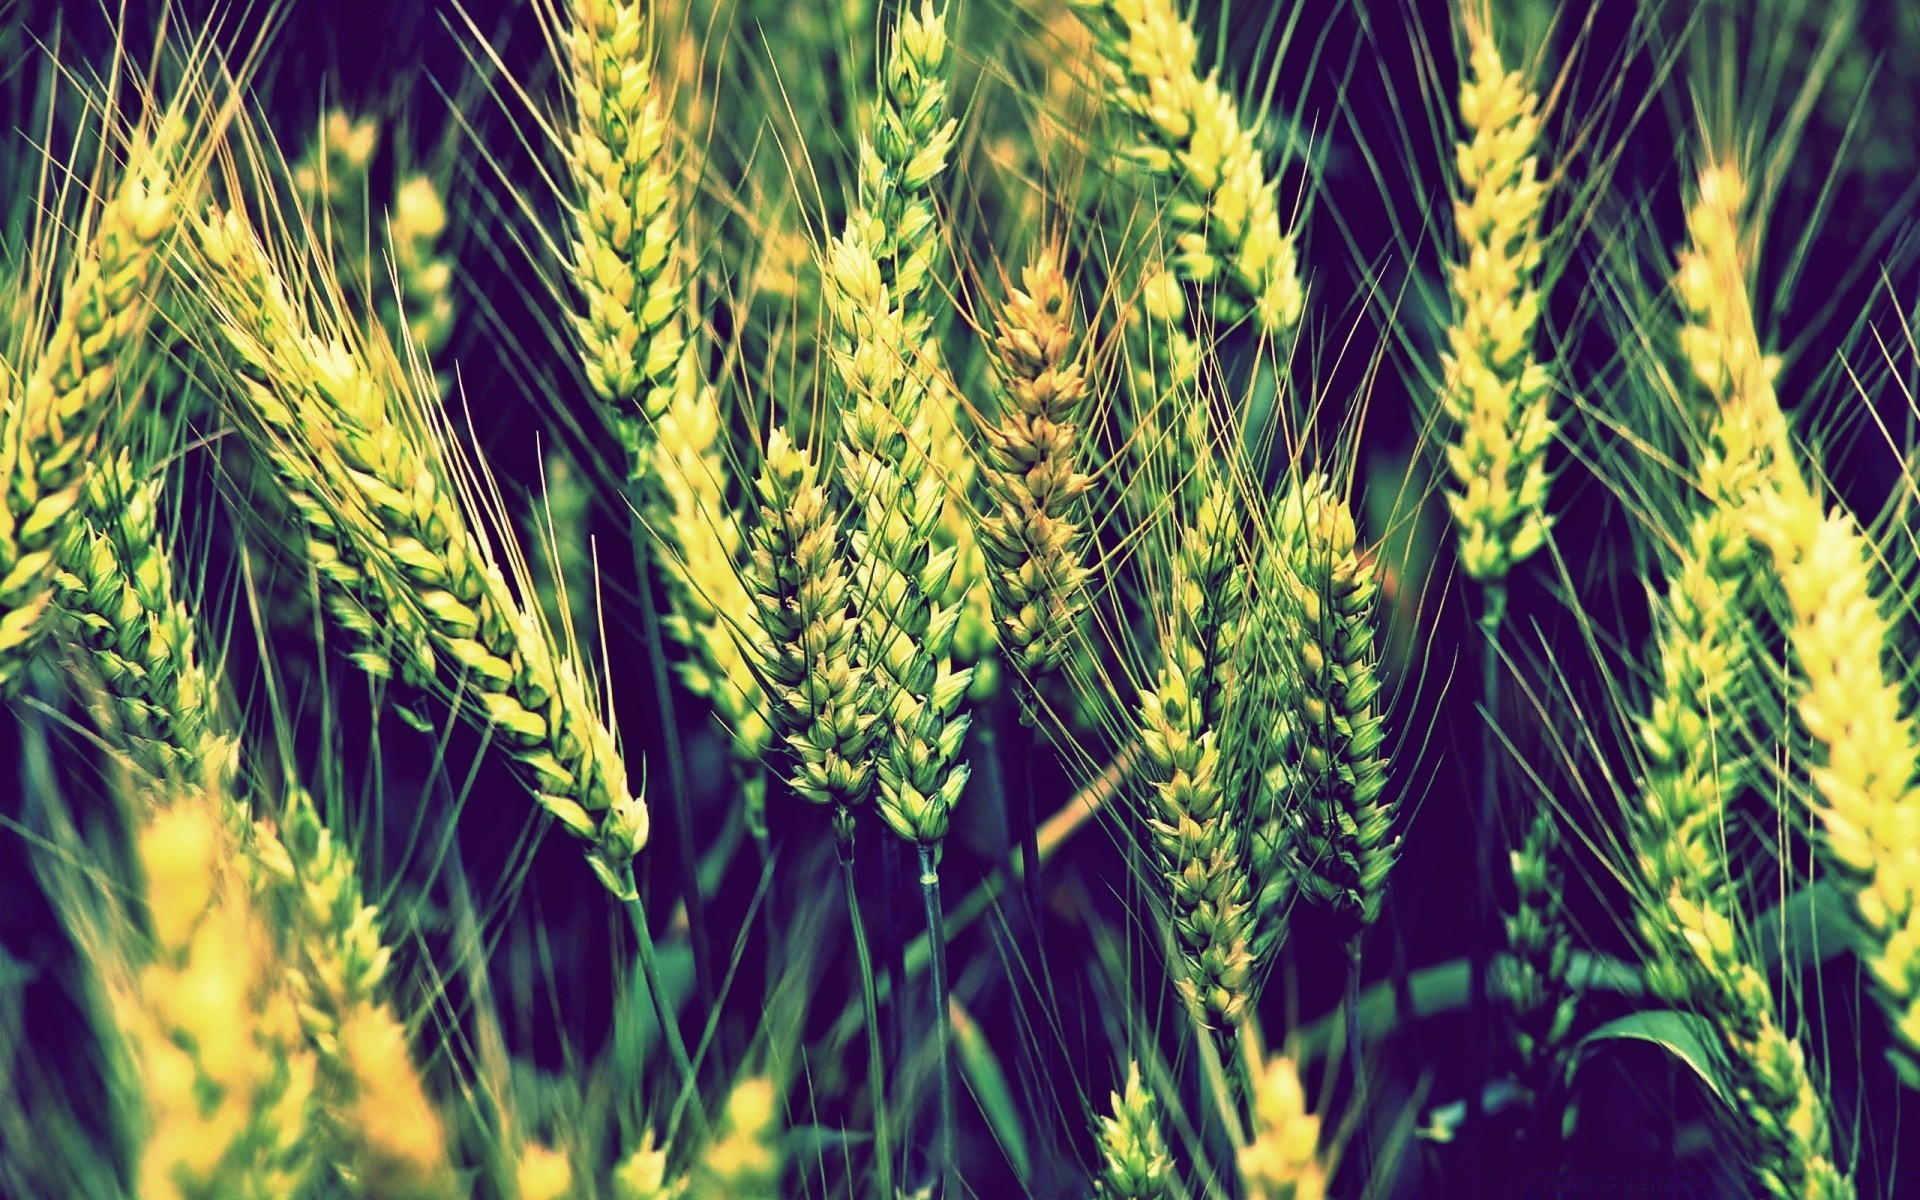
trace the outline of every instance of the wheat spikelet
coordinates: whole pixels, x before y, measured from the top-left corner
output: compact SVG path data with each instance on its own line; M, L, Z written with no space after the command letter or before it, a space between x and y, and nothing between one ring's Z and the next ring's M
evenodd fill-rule
M219 296L209 317L231 352L229 387L291 493L323 497L342 543L350 545L389 600L388 614L422 670L433 675L439 660L458 665L464 685L459 691L464 715L497 733L529 777L537 802L573 834L593 842L589 863L608 888L624 899L632 895L630 860L647 838L645 801L631 794L612 733L597 713L575 666L556 651L546 631L518 607L501 573L470 530L462 508L392 409L387 386L347 346L314 336L289 304L253 233L230 212L203 222L200 239L209 283ZM324 448L325 458L309 458L301 448L310 441Z
M177 222L179 200L175 156L184 128L172 121L156 132L136 135L121 178L82 234L81 250L63 288L57 322L18 383L11 365L0 379L0 481L6 500L0 504L0 692L11 686L31 653L53 594L54 555L78 503L124 354L141 338L150 314L147 296L157 252Z
M865 799L872 787L876 713L864 706L870 695L855 655L860 631L849 583L842 565L844 553L837 516L810 456L777 427L768 439L757 486L761 506L747 578L764 638L756 655L772 689L775 715L797 766L790 783L799 796L816 803L852 807Z
M1227 678L1242 615L1244 581L1239 570L1237 525L1229 488L1216 476L1192 521L1180 528L1169 586L1172 609L1160 640L1163 662L1152 687L1142 691L1138 715L1144 760L1142 772L1150 791L1149 825L1168 890L1172 922L1182 953L1179 988L1208 1020L1230 1026L1243 1015L1251 993L1251 934L1241 817L1227 783L1229 768L1221 742Z
M305 1134L316 1069L292 1001L285 991L273 940L245 885L233 870L238 854L212 792L186 792L143 817L136 837L153 938L152 958L114 1005L137 1065L146 1109L146 1136L137 1168L137 1194L159 1200L180 1200L207 1195L283 1196L300 1194L313 1174Z
M569 27L560 35L566 49L575 109L568 156L580 197L575 204L571 273L583 301L572 319L582 346L588 380L628 452L630 473L640 478L653 426L671 401L673 377L681 356L682 280L678 263L679 219L673 164L669 160L670 117L657 94L647 58L647 29L640 3L620 0L569 0Z
M1110 1093L1111 1115L1097 1118L1096 1133L1101 1155L1101 1170L1096 1182L1096 1194L1109 1200L1161 1200L1171 1194L1174 1167L1158 1122L1157 1106L1151 1093L1142 1082L1138 1063L1130 1060L1124 1091Z
M515 1190L519 1200L567 1200L574 1193L574 1168L568 1156L561 1151L533 1141L522 1146L515 1172Z
M1300 797L1293 855L1302 892L1330 909L1346 936L1353 939L1377 918L1385 879L1397 852L1393 806L1382 799L1386 777L1372 622L1378 586L1374 565L1358 548L1352 512L1323 475L1301 480L1284 495L1277 524L1287 552L1284 644L1291 648L1290 681L1297 690L1294 711L1287 723Z
M58 548L53 579L60 609L87 648L87 661L99 685L105 726L139 772L151 783L205 786L233 778L237 742L220 731L217 687L198 659L196 626L175 586L168 547L155 522L162 484L158 478L136 479L131 457L124 451L98 466L87 479L78 519L69 524Z
M951 652L961 607L944 601L961 552L956 545L933 549L945 506L946 484L928 465L927 403L935 388L925 301L938 240L927 187L944 168L956 125L944 115L945 86L938 82L948 56L943 16L928 5L903 17L888 59L885 94L876 114L875 139L862 145L860 205L843 236L831 242L826 266L827 298L836 333L830 355L841 389L842 473L860 523L851 540L863 630L862 662L885 739L878 765L878 812L898 835L931 846L943 837L969 771L958 755L969 723L959 708L973 677L970 669L952 667Z
M1174 239L1168 266L1183 281L1210 286L1214 316L1231 324L1250 317L1261 334L1278 340L1298 324L1305 301L1293 239L1280 228L1275 184L1267 178L1258 147L1258 129L1243 125L1237 103L1211 73L1204 80L1196 72L1197 42L1192 28L1170 0L1071 0L1089 23L1108 62L1106 101L1126 114L1137 136L1129 156L1168 188L1166 215Z
M1534 150L1540 132L1533 92L1518 72L1505 72L1489 32L1475 22L1468 32L1472 76L1461 85L1461 118L1471 137L1457 146L1456 161L1462 195L1454 204L1462 254L1449 270L1455 313L1444 363L1443 409L1460 432L1445 454L1458 489L1447 498L1460 533L1462 566L1476 580L1499 581L1542 545L1551 522L1543 507L1548 483L1543 454L1556 429L1548 408L1551 379L1531 353L1541 302L1533 280L1544 248L1538 230L1545 197Z
M1090 482L1076 467L1078 422L1087 384L1078 364L1069 358L1073 345L1071 290L1054 253L1042 253L1022 271L1023 288L1009 294L993 345L1000 403L999 423L983 423L979 431L986 446L983 480L988 503L978 522L978 540L992 567L993 600L1001 644L1017 670L1030 680L1061 666L1078 629L1087 569L1081 563L1082 498Z

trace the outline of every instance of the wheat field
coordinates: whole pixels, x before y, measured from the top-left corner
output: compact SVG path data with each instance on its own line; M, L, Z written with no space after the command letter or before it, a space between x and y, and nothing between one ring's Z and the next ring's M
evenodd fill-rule
M152 0L144 5L0 1L0 1195L26 1200L951 1198L1898 1197L1919 1190L1904 1110L1920 1087L1920 73L1920 18L1898 3L1200 0Z

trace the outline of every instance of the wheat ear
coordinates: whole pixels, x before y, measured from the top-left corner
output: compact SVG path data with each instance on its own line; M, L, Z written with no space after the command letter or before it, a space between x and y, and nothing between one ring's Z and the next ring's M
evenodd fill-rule
M217 687L198 658L196 625L176 589L167 541L160 535L155 518L163 483L157 478L137 480L130 456L124 451L96 467L87 480L78 519L68 526L58 548L54 576L59 609L79 634L100 691L105 725L139 772L152 782L216 787L234 777L237 742L220 731Z
M1096 1133L1101 1155L1101 1168L1096 1183L1096 1194L1106 1200L1162 1200L1171 1195L1175 1169L1159 1124L1158 1107L1151 1092L1143 1083L1137 1061L1130 1061L1124 1090L1110 1093L1111 1115L1097 1118Z
M1288 554L1281 582L1286 592L1284 645L1290 648L1289 683L1298 691L1288 725L1299 790L1298 826L1292 851L1302 892L1330 909L1343 933L1352 940L1377 918L1386 877L1397 853L1393 806L1383 798L1386 774L1373 627L1378 586L1374 565L1358 546L1352 512L1323 475L1300 480L1283 498L1277 527Z
M1252 971L1251 934L1241 816L1227 783L1229 768L1221 742L1230 660L1235 651L1245 595L1235 508L1225 480L1214 476L1193 519L1179 528L1169 584L1171 607L1161 638L1162 663L1152 687L1142 691L1138 713L1143 754L1143 776L1151 790L1149 826L1168 891L1172 922L1181 952L1180 990L1208 1021L1232 1028L1247 1009Z
M681 353L682 279L678 262L679 224L674 166L669 159L670 117L654 87L641 4L622 0L569 0L570 27L560 34L567 52L575 110L569 160L579 195L575 204L571 272L582 302L572 321L581 340L588 380L628 452L629 473L639 479L653 435L652 424L667 410Z
M738 762L757 765L771 739L769 701L744 651L737 631L748 619L754 605L740 574L746 540L728 490L725 427L714 389L700 378L691 354L683 357L670 403L655 425L657 440L651 459L651 483L644 506L649 532L663 545L658 560L667 584L670 611L661 624L665 632L689 652L676 666L689 692L710 699Z
M1106 101L1125 114L1136 135L1130 156L1169 190L1165 215L1174 239L1170 265L1178 279L1210 287L1215 318L1231 324L1250 317L1261 334L1278 340L1296 327L1305 304L1294 242L1280 225L1275 184L1265 176L1257 127L1243 124L1237 103L1212 74L1203 79L1196 71L1197 41L1192 27L1171 0L1070 0L1089 24L1107 61Z
M309 793L292 786L283 804L278 825L256 821L250 853L260 868L263 898L273 907L277 924L288 931L291 966L288 977L306 1035L318 1056L321 1117L334 1163L358 1195L448 1199L456 1193L453 1169L447 1155L446 1132L409 1050L405 1028L383 995L391 953L380 936L378 910L365 901L352 851L324 825Z
M211 318L230 351L230 387L253 433L292 493L322 497L342 541L350 545L385 592L404 643L431 657L422 666L431 674L437 658L459 665L463 715L498 734L528 776L538 804L572 833L594 843L588 860L604 884L622 899L632 899L631 859L647 838L648 816L644 801L631 793L613 734L599 716L575 665L557 652L545 630L520 607L469 525L459 499L439 477L433 459L402 425L387 384L349 348L313 335L291 305L252 232L231 213L204 222L200 239L211 285L220 295ZM316 441L328 457L314 459L301 448Z
M1761 1151L1754 1168L1769 1193L1777 1197L1851 1195L1851 1186L1832 1161L1825 1104L1809 1076L1800 1045L1779 1025L1770 982L1743 954L1737 935L1737 894L1726 876L1721 836L1728 800L1745 781L1747 767L1735 741L1747 665L1748 593L1758 568L1748 542L1747 514L1780 470L1791 471L1785 428L1745 302L1695 306L1691 290L1704 272L1745 293L1746 283L1736 235L1743 191L1737 171L1715 166L1705 171L1688 223L1695 239L1682 264L1677 289L1698 322L1680 343L1714 402L1708 439L1697 472L1706 503L1694 514L1667 588L1667 612L1659 635L1660 689L1639 729L1647 770L1638 806L1628 815L1646 891L1637 916L1653 952L1648 980L1661 996L1706 1012L1718 1032L1736 1100ZM1701 360L1704 348L1738 344L1755 347L1734 371L1717 355Z
M1538 231L1546 190L1537 177L1539 124L1533 92L1519 72L1506 72L1489 33L1477 24L1469 30L1471 77L1461 85L1461 120L1471 136L1455 149L1461 193L1454 206L1461 253L1449 271L1455 314L1443 363L1443 409L1459 433L1445 454L1457 488L1447 498L1461 537L1461 563L1470 577L1495 584L1542 545L1551 522L1544 509L1548 481L1543 455L1557 428L1548 408L1552 380L1532 354L1541 301L1534 282L1544 248Z
M944 115L944 84L936 85L948 56L943 15L929 4L903 17L888 59L886 92L876 115L876 143L863 143L861 206L829 249L826 293L836 332L830 354L841 389L841 470L860 522L851 540L863 633L862 660L882 731L877 808L891 830L925 846L941 841L969 772L958 756L970 720L959 708L972 679L971 669L952 667L951 650L961 608L943 601L955 570L957 547L933 548L945 501L946 485L928 466L926 410L934 385L928 353L929 321L919 298L928 286L938 240L934 213L924 190L944 168L956 125Z
M763 634L757 656L772 691L776 718L796 766L790 783L798 795L815 803L848 807L860 804L870 792L874 774L875 713L865 706L870 693L855 652L860 631L846 570L839 521L809 453L795 445L784 429L775 429L767 441L757 487L761 506L747 579Z
M305 1043L295 1005L287 991L271 933L236 867L240 857L225 819L223 798L206 789L186 791L142 816L136 840L152 937L152 956L114 1006L136 1062L146 1106L146 1137L137 1168L137 1194L157 1200L182 1200L204 1196L287 1196L301 1194L313 1175L306 1127L316 1076L315 1058Z
M1070 357L1074 347L1071 289L1054 252L1042 252L1022 271L1023 288L1012 290L1000 317L992 349L1000 402L998 422L983 422L979 431L986 446L982 476L987 503L978 523L978 540L990 563L994 608L1002 646L1017 670L1030 681L1060 666L1072 650L1085 600L1086 567L1082 563L1083 498L1090 481L1077 467L1080 411L1088 388L1080 366Z
M1797 707L1802 723L1822 753L1811 773L1827 856L1844 878L1862 932L1863 964L1893 1030L1892 1061L1905 1085L1920 1089L1920 784L1916 784L1920 745L1911 716L1903 711L1899 685L1888 671L1885 656L1895 637L1870 580L1873 547L1844 509L1825 511L1805 484L1790 478L1753 502L1750 528L1768 550L1794 616L1789 635L1802 678Z
M1297 1065L1288 1057L1276 1055L1251 1065L1253 1122L1252 1135L1239 1153L1238 1164L1245 1195L1252 1200L1325 1200L1330 1169L1318 1154L1321 1119L1308 1111Z
M0 482L6 493L0 508L0 692L12 686L33 650L53 594L54 556L79 502L111 396L119 382L122 359L142 337L150 315L148 296L158 250L177 223L179 201L175 157L184 129L171 121L154 134L136 135L120 181L100 206L92 228L83 227L79 255L64 285L57 321L47 339L36 347L32 367L17 379L11 366L0 375Z

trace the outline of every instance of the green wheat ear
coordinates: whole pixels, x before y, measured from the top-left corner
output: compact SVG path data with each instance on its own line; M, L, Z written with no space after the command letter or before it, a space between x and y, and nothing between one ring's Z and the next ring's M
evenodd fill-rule
M1383 798L1387 776L1373 628L1378 587L1374 563L1360 551L1352 513L1324 476L1312 475L1291 488L1282 499L1275 528L1286 550L1282 575L1284 646L1290 648L1289 676L1298 694L1286 724L1298 789L1296 839L1291 850L1300 890L1332 912L1343 934L1351 940L1377 919L1386 877L1398 852L1394 807Z
M1110 1094L1111 1114L1096 1119L1096 1133L1101 1154L1101 1170L1096 1182L1096 1193L1105 1200L1162 1200L1170 1195L1174 1178L1173 1162L1159 1125L1158 1104L1142 1081L1138 1061L1130 1061L1124 1090Z

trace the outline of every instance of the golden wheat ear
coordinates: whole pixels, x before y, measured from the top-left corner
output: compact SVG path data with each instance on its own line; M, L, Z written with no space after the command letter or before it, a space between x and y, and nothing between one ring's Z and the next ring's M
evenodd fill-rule
M134 134L127 160L96 210L90 208L80 227L79 243L58 303L56 321L45 340L31 348L31 364L16 377L11 367L0 376L0 478L6 493L0 504L0 692L12 686L33 651L54 593L52 576L57 548L73 518L125 362L142 344L151 312L150 291L162 247L179 222L185 124L176 114Z

